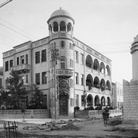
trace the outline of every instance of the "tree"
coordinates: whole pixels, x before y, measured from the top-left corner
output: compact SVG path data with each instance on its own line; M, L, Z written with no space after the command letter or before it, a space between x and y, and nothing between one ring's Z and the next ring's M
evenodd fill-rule
M9 95L11 94L7 91L5 91L1 86L0 91L0 105L2 105L6 106L6 109L10 104L10 99L11 99Z
M13 70L10 72L10 76L11 77L7 78L6 83L7 81L7 88L9 92L11 95L11 105L12 105L14 109L21 109L24 102L25 102L25 98L27 93L26 89L23 87L23 81L22 77L17 70Z
M32 88L34 88L34 92L32 96L32 99L30 100L30 104L32 108L39 109L41 109L43 106L43 95L44 97L43 91L42 93L40 89L39 91L39 87L38 89L37 85L33 85L35 86Z

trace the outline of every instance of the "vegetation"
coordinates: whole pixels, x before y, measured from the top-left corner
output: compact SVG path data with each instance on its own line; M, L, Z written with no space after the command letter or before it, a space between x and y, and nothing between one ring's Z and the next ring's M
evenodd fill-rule
M10 77L9 78L8 77L6 81L7 85L7 89L10 95L10 103L12 107L11 108L15 109L19 109L24 108L21 106L24 106L25 102L25 100L27 92L25 88L23 86L23 81L22 76L19 75L18 71L14 70L13 69L10 73Z
M38 109L42 109L43 107L43 96L44 98L43 91L42 93L40 89L39 91L39 89L35 84L33 88L35 88L33 90L34 92L30 101L29 104L30 105L29 108Z

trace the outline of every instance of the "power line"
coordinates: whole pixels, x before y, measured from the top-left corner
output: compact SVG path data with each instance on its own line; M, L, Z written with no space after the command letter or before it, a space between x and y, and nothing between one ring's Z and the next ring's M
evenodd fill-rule
M30 38L23 34L7 26L1 23L0 24L0 25L16 33L25 37L25 38L29 38L30 40Z
M1 8L13 0L8 0L4 2L5 3L0 4L0 8Z
M15 28L19 30L25 34L33 38L38 39L28 33L13 25L4 20L0 18L0 20Z

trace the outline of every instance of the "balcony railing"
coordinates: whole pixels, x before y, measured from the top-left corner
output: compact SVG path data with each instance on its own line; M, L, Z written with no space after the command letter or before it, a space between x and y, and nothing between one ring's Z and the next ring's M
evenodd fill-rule
M72 39L72 36L66 32L56 32L58 33L54 33L50 36L50 40L57 38L63 37Z
M56 73L57 76L61 76L72 77L73 75L73 70L69 69L58 69L57 68Z
M30 71L30 65L28 64L24 64L20 65L14 66L10 69L13 70L11 69L19 71L21 73L26 73Z

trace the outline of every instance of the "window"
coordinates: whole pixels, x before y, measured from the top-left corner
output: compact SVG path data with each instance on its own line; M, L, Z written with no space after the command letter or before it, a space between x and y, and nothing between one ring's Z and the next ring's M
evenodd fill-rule
M46 49L44 50L42 50L41 61L41 62L45 62L46 60Z
M81 64L84 65L84 54L81 53L80 56L81 54Z
M13 60L10 60L10 68L13 67Z
M35 81L37 85L40 85L40 73L36 73L35 76Z
M8 61L6 61L5 64L5 71L8 71Z
M75 73L75 83L78 84L79 84L79 80L78 82L79 78L78 73Z
M65 57L61 57L60 61L61 69L65 69L66 64L65 63Z
M26 54L26 64L28 64L28 54Z
M59 23L55 22L53 24L53 31L56 32L58 31L58 24Z
M24 56L19 57L21 58L21 64L24 64Z
M60 24L60 31L66 31L66 26L64 21L61 21Z
M42 84L47 84L47 73L46 72L42 72Z
M84 85L84 76L85 75L81 74L81 85Z
M40 63L40 51L36 52L35 53L35 61L36 65L38 63Z
M28 75L26 75L26 83L28 83Z
M79 63L78 62L78 51L75 51L75 62Z
M73 61L74 60L70 59L70 67L73 67Z
M61 41L61 48L64 48L65 46L65 42L63 41Z
M19 57L17 57L17 65L19 65Z
M76 94L76 106L79 106L79 96L80 95Z

